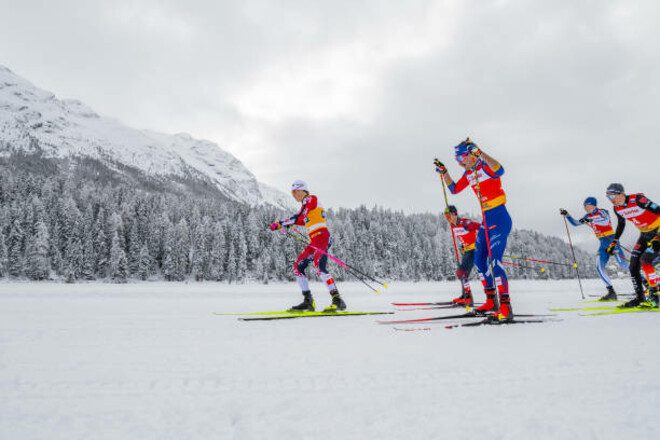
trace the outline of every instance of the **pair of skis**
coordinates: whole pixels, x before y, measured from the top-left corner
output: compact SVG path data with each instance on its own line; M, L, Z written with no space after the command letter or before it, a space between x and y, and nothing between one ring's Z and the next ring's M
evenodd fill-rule
M374 312L352 311L337 311L305 312L286 310L280 311L257 312L247 313L214 313L214 315L229 316L237 316L240 321L268 321L292 319L322 317L335 317L358 316L393 314L395 312Z

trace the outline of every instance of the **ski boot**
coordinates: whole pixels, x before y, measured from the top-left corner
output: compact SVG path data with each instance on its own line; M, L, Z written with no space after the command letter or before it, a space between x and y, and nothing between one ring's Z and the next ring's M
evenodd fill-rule
M634 308L639 306L646 301L645 300L644 294L638 294L637 296L627 302L623 304L618 306L620 308Z
M332 290L330 294L332 298L332 303L328 307L323 310L323 312L329 312L344 311L347 307L345 303L337 290Z
M487 289L485 293L486 295L486 302L482 305L475 309L475 312L479 314L485 314L494 311L496 307L495 298L495 289Z
M605 295L599 298L599 301L616 301L617 299L617 295L612 286L608 286L607 289L608 293Z
M474 303L473 300L472 296L470 292L464 292L463 295L452 300L452 303L457 306L472 307Z
M513 321L514 317L513 311L510 302L510 298L508 294L500 294L500 309L489 315L488 319L493 321L502 322L508 322Z
M656 291L649 294L649 298L648 301L653 304L653 308L660 308L660 296L657 290Z
M315 312L315 303L310 291L304 291L303 293L304 301L298 305L291 307L288 311L297 312Z

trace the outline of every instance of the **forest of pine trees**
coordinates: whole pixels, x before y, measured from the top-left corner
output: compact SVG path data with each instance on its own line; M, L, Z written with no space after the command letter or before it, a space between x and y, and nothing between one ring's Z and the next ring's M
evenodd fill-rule
M71 282L82 280L104 280L121 283L131 280L163 279L172 281L207 280L233 282L281 280L293 280L291 266L302 243L268 230L267 224L285 214L272 207L250 207L238 203L148 192L117 183L101 184L60 175L46 176L6 167L0 177L0 277L36 280L59 279ZM328 214L333 240L331 252L368 273L392 280L440 280L453 278L455 267L452 245L445 221L437 215L427 214L408 215L383 208L331 209ZM519 229L513 232L509 244L510 253L564 262L570 260L570 249L562 240ZM553 266L544 273L526 267L508 267L512 276L518 278L567 278L575 275L571 267ZM585 276L594 276L592 258L584 252L577 252ZM330 267L340 281L347 276L335 266Z

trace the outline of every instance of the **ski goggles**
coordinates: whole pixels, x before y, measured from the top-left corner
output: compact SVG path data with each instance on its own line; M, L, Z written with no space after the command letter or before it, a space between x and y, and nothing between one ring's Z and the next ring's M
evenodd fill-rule
M471 153L463 153L465 154L460 154L455 156L456 161L460 164L463 164L470 154Z

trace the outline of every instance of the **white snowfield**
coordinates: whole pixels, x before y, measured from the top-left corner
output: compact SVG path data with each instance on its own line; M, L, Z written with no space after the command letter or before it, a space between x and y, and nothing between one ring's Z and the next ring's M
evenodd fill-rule
M312 318L270 322L242 322L231 316L216 316L213 312L281 310L301 300L295 284L273 285L180 284L159 282L127 285L0 283L0 439L547 439L660 439L658 370L660 366L659 313L590 317L561 312L561 322L445 330L444 323L400 326L418 331L402 331L376 323L377 317ZM391 310L390 301L448 300L457 289L456 283L396 284L379 296L370 293L361 284L339 284L351 310ZM548 307L568 307L581 305L576 282L518 282L512 282L513 308L520 313L548 313ZM380 319L443 315L454 311L438 310L387 314ZM313 285L318 308L330 302L321 285ZM589 293L601 293L600 281L585 282ZM618 280L619 291L628 290L629 281Z
M31 152L36 140L46 157L62 158L72 156L90 157L99 160L115 170L116 162L136 168L151 176L169 176L207 178L224 194L230 199L253 204L267 203L277 206L290 207L292 202L286 194L257 181L256 177L236 158L212 142L196 139L185 133L170 135L147 130L139 130L131 128L114 119L99 115L82 102L76 100L58 99L54 94L36 87L0 64L0 154L7 155L17 151Z

